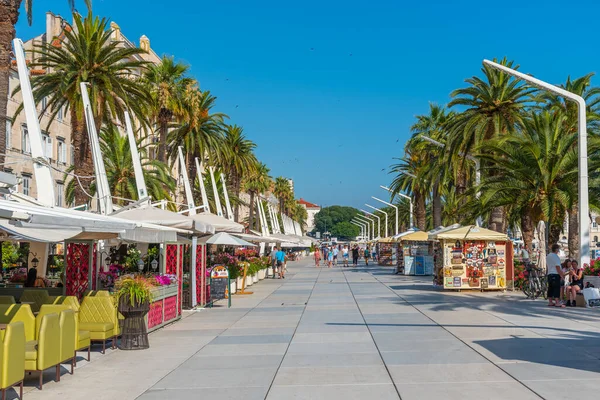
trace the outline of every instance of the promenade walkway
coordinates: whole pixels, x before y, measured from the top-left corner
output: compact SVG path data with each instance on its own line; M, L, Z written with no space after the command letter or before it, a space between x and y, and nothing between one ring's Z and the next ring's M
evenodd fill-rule
M137 352L114 351L79 364L74 376L63 375L60 384L48 383L41 392L33 388L26 395L27 400L74 399L146 400L211 399L282 399L403 399L407 400L444 399L566 399L600 391L600 314L596 310L547 308L544 301L528 301L519 293L442 292L432 288L430 278L393 276L390 268L317 269L306 259L289 265L289 274L285 280L266 280L251 287L252 296L233 296L233 308L218 307L188 314L185 319L151 335L151 349Z

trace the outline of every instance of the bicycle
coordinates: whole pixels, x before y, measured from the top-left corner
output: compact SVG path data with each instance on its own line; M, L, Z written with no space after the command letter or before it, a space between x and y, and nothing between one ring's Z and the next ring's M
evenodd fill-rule
M540 276L542 269L531 263L527 263L525 267L527 274L527 278L522 289L527 298L534 300L541 296L545 299L547 299L547 280Z

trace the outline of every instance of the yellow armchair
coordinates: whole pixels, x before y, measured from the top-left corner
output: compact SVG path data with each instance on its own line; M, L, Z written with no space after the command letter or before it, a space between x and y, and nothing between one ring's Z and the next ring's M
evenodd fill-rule
M21 303L25 302L32 303L31 308L33 312L38 312L43 304L51 303L50 298L47 290L39 289L25 289L19 300Z
M60 341L60 363L64 363L69 362L71 366L71 375L73 374L74 370L76 355L75 349L77 338L77 326L75 312L70 309L62 311L59 315ZM59 376L59 382L60 380L60 374Z
M56 297L51 297L52 301L51 304L56 305L66 305L75 312L79 312L80 306L80 304L76 296L54 296Z
M91 290L93 291L88 291L85 293L85 297L93 297L97 296L106 297L110 297L112 296L110 292L107 290L94 290L96 291Z
M0 323L5 324L20 321L24 323L26 342L34 342L36 339L36 321L29 304L14 304L10 305L0 304Z
M37 340L37 347L32 347L26 344L25 361L25 370L29 372L36 371L40 371L39 384L39 389L42 390L43 382L43 371L51 367L56 367L56 381L60 381L60 349L61 344L60 335L60 326L59 315L54 313L43 315L40 319L40 325Z
M89 331L90 333L90 338L92 342L102 342L103 346L102 353L105 354L106 344L106 340L111 340L113 350L116 346L116 340L119 333L119 325L117 308L112 297L104 296L89 296L84 298L79 311L79 329Z
M1 295L0 298L0 304L16 304L14 297L12 296L5 295Z
M17 321L7 325L0 349L0 360L1 364L0 371L0 388L2 399L4 400L6 395L6 389L18 385L20 386L20 392L19 399L23 399L23 384L25 369L25 330L23 322Z
M87 350L87 361L90 361L90 352L91 348L90 331L80 330L79 323L78 312L74 313L75 325L75 331L76 333L74 341L74 355L75 359L73 361L74 366L76 366L76 352L79 351ZM36 318L36 324L41 315L45 315L51 313L55 313L59 314L66 310L73 310L70 306L65 304L61 305L43 305L40 310L40 312Z

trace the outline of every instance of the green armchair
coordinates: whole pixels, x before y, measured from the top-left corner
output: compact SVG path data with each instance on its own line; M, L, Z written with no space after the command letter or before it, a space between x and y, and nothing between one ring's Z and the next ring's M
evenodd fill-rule
M40 324L37 339L37 346L32 347L26 344L25 359L25 370L29 372L39 371L39 389L42 390L43 384L43 371L52 367L56 367L56 381L60 381L61 343L59 314L54 313L43 315L40 319Z
M6 389L18 385L20 386L20 392L19 399L23 399L23 384L25 369L25 330L23 322L19 321L8 324L4 333L0 348L0 390L2 400L6 399Z
M13 296L4 295L0 295L0 304L16 304L15 300Z
M32 303L31 308L34 313L39 311L42 305L45 304L51 303L51 300L47 290L39 289L24 289L23 293L18 301L21 303L25 302Z
M116 340L119 334L119 325L117 308L112 297L104 296L89 296L84 298L79 311L79 329L90 332L90 338L92 342L102 342L103 346L102 353L105 354L106 344L106 340L110 340L113 350L116 346Z

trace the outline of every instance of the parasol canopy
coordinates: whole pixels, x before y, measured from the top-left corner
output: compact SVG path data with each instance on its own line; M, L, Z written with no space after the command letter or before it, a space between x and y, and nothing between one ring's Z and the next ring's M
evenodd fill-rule
M242 239L229 234L225 232L220 232L210 236L206 236L199 239L198 243L204 244L225 245L238 246L253 247L257 246Z

